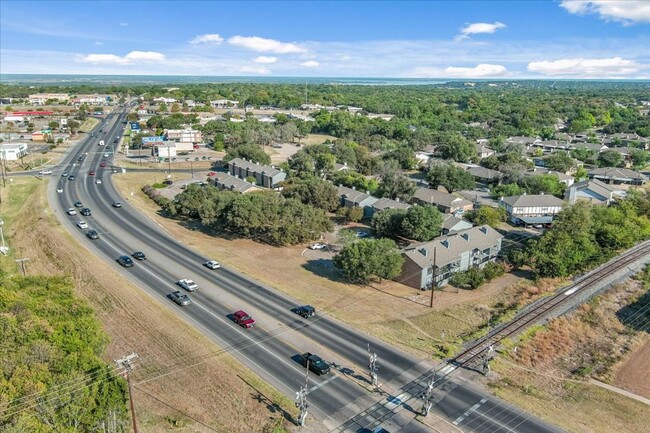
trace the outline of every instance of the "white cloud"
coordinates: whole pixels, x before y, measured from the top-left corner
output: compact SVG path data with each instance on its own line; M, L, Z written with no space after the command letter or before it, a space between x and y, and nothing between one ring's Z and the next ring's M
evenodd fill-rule
M306 49L294 43L287 43L271 39L267 39L255 36L250 37L240 36L234 36L228 39L229 44L260 52L271 52L280 54L303 53L307 51Z
M95 45L100 46L104 45L104 43L100 41L96 41L95 44Z
M562 59L551 61L542 61L530 62L527 67L529 71L542 74L548 76L568 76L584 78L622 77L631 76L635 76L645 69L650 68L650 65L643 65L633 60L627 60L620 57L613 57L611 58L592 59L584 58Z
M256 63L265 64L269 64L276 63L277 61L277 57L261 56L259 56L252 60Z
M129 26L129 23L125 22L119 22L119 25L123 27Z
M314 67L318 67L319 65L320 64L316 61L312 60L308 61L307 61L300 64L301 66L313 68Z
M509 72L505 66L493 64L480 64L474 67L458 67L450 66L445 68L427 67L419 67L415 68L411 76L423 78L491 78L508 76Z
M133 51L122 57L114 54L90 54L78 57L77 61L82 63L103 64L113 64L122 65L146 62L160 62L165 60L164 54L156 52L146 51Z
M351 56L347 55L342 55L340 58L341 61L346 61L351 60Z
M267 75L271 73L271 71L269 68L261 66L243 66L239 68L238 67L238 71L244 73L251 73L263 75Z
M205 34L203 35L199 35L195 37L188 42L191 44L199 44L220 45L224 39L218 34Z
M475 34L487 33L489 34L494 33L498 30L506 27L506 25L498 21L494 23L472 23L467 25L460 30L460 34L456 38L457 42L458 41L470 38L470 35Z
M646 0L611 0L607 1L597 0L562 0L560 6L567 10L569 13L581 15L590 14L599 14L601 19L609 20L623 23L625 25L641 22L650 22L650 3Z

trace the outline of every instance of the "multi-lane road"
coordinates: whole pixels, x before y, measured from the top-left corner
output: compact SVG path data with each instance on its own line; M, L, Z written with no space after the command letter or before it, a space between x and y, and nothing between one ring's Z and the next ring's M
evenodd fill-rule
M126 111L120 108L94 129L95 137L87 136L72 148L55 171L47 193L58 217L92 251L161 303L170 308L269 383L291 398L304 382L304 369L296 360L296 355L307 350L331 356L336 363L330 376L310 376L308 400L310 405L310 415L331 431L367 431L381 425L390 431L431 431L426 425L415 420L414 412L421 409L420 396L432 372L433 364L417 359L369 336L356 331L336 320L323 315L304 320L290 311L299 303L269 287L226 267L212 271L201 265L207 260L220 258L206 257L181 244L123 199L111 181L112 152L106 157L107 147L97 146L100 139L112 148L115 137L122 134ZM436 381L432 413L449 421L450 428L481 432L555 432L559 430L449 375ZM181 278L191 278L199 284L201 290L191 293L192 305L180 308L166 297L178 288L174 283ZM363 382L367 377L368 343L379 359L379 380L387 393L371 392ZM232 312L243 308L259 321L254 329L239 328L231 319ZM117 256L144 251L148 258L127 270L115 263ZM64 212L78 200L92 210L92 217L69 216ZM75 224L82 219L98 232L101 239L89 240ZM63 170L76 177L71 181L59 175ZM114 200L123 202L122 208L111 207ZM97 133L101 127L108 133ZM63 189L62 193L55 192L58 187Z

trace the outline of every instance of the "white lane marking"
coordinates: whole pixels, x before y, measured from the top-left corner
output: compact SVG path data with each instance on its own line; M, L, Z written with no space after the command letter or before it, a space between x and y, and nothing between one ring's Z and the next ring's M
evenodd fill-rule
M401 394L396 397L392 397L390 401L386 404L383 406L388 409L393 409L398 406L402 404L404 400L405 401L411 398L410 394L405 392Z
M458 367L454 365L448 365L444 367L439 371L444 375L446 375L457 369Z
M461 422L470 414L478 409L481 405L487 401L487 398L482 398L482 399L471 407L455 420L451 423L454 425L458 425Z
M338 378L338 376L336 375L334 375L322 382L321 383L314 386L307 391L307 393L310 393L316 390L330 382Z

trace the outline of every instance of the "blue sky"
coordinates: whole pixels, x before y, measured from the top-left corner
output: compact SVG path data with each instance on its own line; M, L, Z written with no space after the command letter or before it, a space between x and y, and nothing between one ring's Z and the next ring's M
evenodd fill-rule
M595 1L582 0L500 1L334 2L278 2L105 1L63 2L1 0L0 5L0 73L203 75L247 75L347 77L504 78L650 78L650 0L633 1L623 0Z

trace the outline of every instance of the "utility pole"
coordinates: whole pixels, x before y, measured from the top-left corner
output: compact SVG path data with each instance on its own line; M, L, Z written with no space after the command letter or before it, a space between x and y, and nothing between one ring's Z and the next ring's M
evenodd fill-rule
M307 362L307 367L305 375L305 385L303 388L302 385L297 393L296 391L296 406L299 410L297 422L298 426L304 427L309 405L307 401L308 384L309 364L309 359Z
M25 263L31 259L27 258L22 258L20 259L16 259L15 261L20 264L23 276L24 278L26 275L26 267ZM4 242L3 243L4 245Z
M436 275L437 267L436 263L437 263L436 257L437 249L438 248L434 247L434 253L432 269L432 282L431 291L430 308L433 308L434 299L434 295L436 287Z
M487 377L490 373L490 369L489 362L491 353L494 349L492 344L490 344L491 320L491 311L488 320L488 327L486 339L486 350L485 354L483 358L483 372L482 370L483 375Z
M377 373L378 368L377 363L377 353L371 352L370 348L370 344L368 342L369 369L369 374L372 387L379 388Z
M125 373L128 385L129 396L133 430L134 433L138 433L138 431L135 414L134 404L131 381L130 380L130 373L134 367L134 362L138 357L137 353L133 353L120 359L114 360L118 368L123 368Z
M427 386L425 393L423 395L423 402L422 415L426 417L431 409L433 403L432 401L434 384L436 379L435 374L436 376L435 368L432 377Z
M0 239L2 244L0 247L0 253L4 255L8 255L9 247L6 246L4 237L3 232L2 225L4 225L4 220L0 220ZM1 204L1 199L0 202Z

